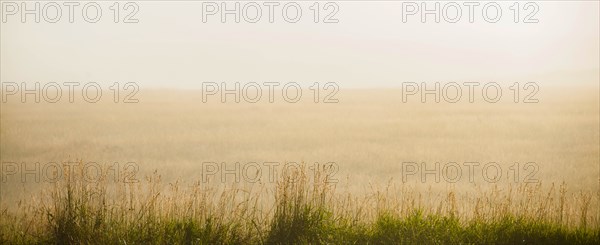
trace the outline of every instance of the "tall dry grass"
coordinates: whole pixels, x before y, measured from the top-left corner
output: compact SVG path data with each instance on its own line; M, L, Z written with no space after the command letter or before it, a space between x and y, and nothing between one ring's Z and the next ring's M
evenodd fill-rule
M600 194L583 192L569 193L565 184L529 184L499 187L477 193L461 193L449 187L446 193L424 191L412 186L389 183L380 186L373 184L370 192L364 195L351 194L338 185L329 182L322 165L317 171L308 171L305 165L285 171L275 183L235 184L213 183L163 183L160 174L155 172L138 183L109 183L105 175L96 182L85 181L82 161L76 169L42 193L19 203L16 212L3 207L2 214L0 240L4 243L119 244L163 244L168 243L221 244L344 243L387 243L410 242L439 243L544 243L548 242L597 243L599 239L599 213L593 206L598 206Z

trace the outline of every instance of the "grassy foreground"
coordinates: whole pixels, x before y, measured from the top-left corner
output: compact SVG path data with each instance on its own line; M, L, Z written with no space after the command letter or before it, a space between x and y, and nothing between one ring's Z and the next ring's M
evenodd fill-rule
M492 198L496 193L476 199L474 210L459 209L455 192L450 192L435 207L420 204L419 197L404 191L398 196L396 191L378 191L363 197L337 193L334 185L329 183L323 170L308 175L305 167L285 172L275 185L254 184L250 185L197 183L183 188L179 182L161 186L160 174L149 175L144 183L109 184L106 178L94 182L84 181L82 172L66 176L42 196L25 205L20 203L17 210L2 209L0 233L0 244L233 244L397 244L401 243L422 244L600 244L600 230L598 226L598 214L589 212L594 195L583 194L568 196L563 186L557 191L542 192L540 186L521 186L508 195Z

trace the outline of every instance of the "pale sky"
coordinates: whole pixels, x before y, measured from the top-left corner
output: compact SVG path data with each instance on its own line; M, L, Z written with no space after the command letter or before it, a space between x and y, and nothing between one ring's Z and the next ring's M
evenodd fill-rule
M231 15L229 23L221 24L219 15L208 16L207 23L202 23L202 3L189 1L169 2L165 1L139 2L138 23L114 23L109 9L111 2L100 2L103 12L102 20L93 24L85 22L76 10L75 23L68 23L65 12L58 23L20 23L20 15L7 16L7 23L1 23L1 82L107 82L137 82L141 88L196 88L203 82L337 82L340 86L357 87L390 87L408 81L450 81L476 79L501 80L540 74L597 70L599 66L599 6L597 1L567 1L537 2L539 10L535 16L539 23L513 23L513 12L508 9L515 1L499 2L504 12L499 22L494 24L484 21L481 15L481 4L476 10L474 23L469 23L466 11L458 23L435 22L421 23L419 15L408 16L407 23L402 23L402 3L390 1L370 2L366 1L338 2L339 11L335 16L339 23L313 23L313 13L308 9L314 1L299 3L304 11L299 23L286 23L281 17L281 4L276 10L275 23L269 23L265 11L259 23L233 23ZM521 10L520 17L524 18L530 11ZM330 11L322 10L321 18Z

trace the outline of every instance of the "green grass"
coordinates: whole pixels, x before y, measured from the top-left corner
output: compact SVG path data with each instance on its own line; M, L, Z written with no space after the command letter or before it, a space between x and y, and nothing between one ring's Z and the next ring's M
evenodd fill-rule
M391 215L381 215L374 223L353 226L343 222L338 222L324 211L312 211L304 210L300 213L295 214L283 223L279 220L274 222L271 230L266 233L266 238L246 236L235 222L227 225L215 224L208 220L203 224L195 220L143 221L144 225L123 226L109 223L92 226L71 222L57 223L59 229L51 230L45 236L34 238L7 240L2 242L13 244L18 243L94 244L245 244L249 243L264 244L421 244L599 244L600 238L598 230L582 229L569 230L553 224L541 222L534 222L512 217L507 217L499 221L490 222L474 221L463 225L457 218L434 215L426 216L416 209L413 215L406 217L395 217Z
M537 216L510 210L499 204L496 216L474 216L466 218L456 211L453 193L449 194L448 212L434 212L422 207L411 207L400 211L392 205L358 206L369 209L374 216L358 215L360 211L338 204L336 190L319 176L310 179L302 171L286 174L266 196L275 198L272 202L261 202L260 191L239 187L221 191L215 191L200 184L193 186L187 191L183 191L175 184L168 190L159 189L160 176L149 177L146 186L123 185L116 189L110 189L106 183L86 183L75 177L56 184L45 201L25 206L19 212L3 210L0 231L0 243L5 244L600 244L600 230L595 223L589 224L587 216L577 225L561 222L563 216ZM537 199L546 200L544 205L534 204L543 207L552 206L550 199ZM569 205L560 197L560 210ZM383 194L376 202L391 199ZM303 176L299 181L290 181L291 177ZM590 215L585 206L580 213Z

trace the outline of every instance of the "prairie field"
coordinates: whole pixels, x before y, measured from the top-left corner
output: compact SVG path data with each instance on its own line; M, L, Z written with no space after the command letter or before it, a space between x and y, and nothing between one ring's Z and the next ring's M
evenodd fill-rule
M497 103L487 103L476 97L475 103L420 102L417 95L404 104L400 89L342 89L336 96L338 103L314 103L310 98L294 103L261 101L257 103L221 103L217 96L203 103L200 90L142 90L138 95L139 103L114 103L110 99L95 103L20 103L16 97L1 105L0 152L2 164L0 241L11 243L264 243L479 243L594 243L600 240L600 111L597 84L580 84L576 86L557 85L541 86L537 103L516 103L507 98ZM65 161L74 168L65 169ZM274 165L275 173L266 168Z
M600 1L397 1L393 0L209 1L8 1L0 0L0 244L501 244L600 244Z

